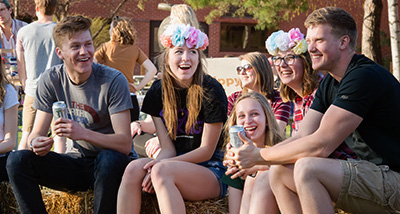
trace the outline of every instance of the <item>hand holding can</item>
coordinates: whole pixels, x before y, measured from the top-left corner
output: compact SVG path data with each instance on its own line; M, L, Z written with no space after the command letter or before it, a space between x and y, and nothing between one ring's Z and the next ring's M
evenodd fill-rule
M53 116L54 120L57 120L59 118L67 118L66 109L66 105L64 101L56 101L58 102L54 102L52 108L53 112Z

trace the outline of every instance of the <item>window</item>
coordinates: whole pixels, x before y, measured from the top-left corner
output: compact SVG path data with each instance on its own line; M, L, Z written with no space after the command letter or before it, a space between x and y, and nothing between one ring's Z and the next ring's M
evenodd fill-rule
M265 45L265 41L270 33L273 33L266 30L256 30L254 24L245 24L225 23L221 23L220 40L220 52L242 52L255 51L266 52Z

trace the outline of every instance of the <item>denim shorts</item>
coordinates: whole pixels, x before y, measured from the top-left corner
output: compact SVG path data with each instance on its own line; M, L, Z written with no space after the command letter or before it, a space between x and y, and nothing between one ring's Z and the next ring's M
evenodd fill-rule
M209 169L214 173L218 180L220 185L220 198L224 197L227 191L227 187L228 187L225 183L221 182L221 179L224 174L226 170L226 167L224 166L223 165L221 157L223 157L223 153L219 152L215 152L213 156L210 160L205 162L199 163L199 165L203 166Z
M349 161L340 160L344 174L342 187L336 205L336 207L341 209L347 212L356 213L400 213L400 173L390 170L388 166L384 165L376 165L367 161L347 160Z

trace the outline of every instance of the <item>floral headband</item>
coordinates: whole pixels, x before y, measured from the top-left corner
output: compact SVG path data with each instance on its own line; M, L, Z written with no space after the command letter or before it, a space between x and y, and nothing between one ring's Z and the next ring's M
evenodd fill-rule
M181 46L185 45L185 40L188 48L194 48L196 49L205 50L209 44L209 41L207 35L194 27L189 26L191 25L177 24L170 24L166 29L160 37L161 44L166 48L169 48L173 46Z
M276 55L280 49L281 52L282 51L286 51L290 49L297 55L301 54L306 52L308 47L307 43L304 38L304 35L300 32L299 28L292 28L289 32L285 32L281 30L278 31L271 34L266 41L265 44L268 51L271 55Z

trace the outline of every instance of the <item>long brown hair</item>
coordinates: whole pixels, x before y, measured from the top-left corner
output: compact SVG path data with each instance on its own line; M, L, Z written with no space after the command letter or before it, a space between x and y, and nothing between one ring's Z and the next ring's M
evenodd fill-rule
M4 105L3 104L6 93L6 89L5 88L7 84L11 84L8 79L7 79L5 75L5 70L4 72L3 67L2 63L3 64L2 60L0 60L0 106Z
M176 77L171 70L169 65L165 62L168 62L170 48L164 49L159 58L160 68L162 75L161 81L162 83L162 93L163 111L163 115L168 132L169 136L174 140L176 139L178 122L178 104L181 100L177 92L181 88L178 86ZM189 85L186 100L186 107L189 113L185 128L185 132L189 134L196 121L199 114L204 96L204 93L202 85L203 83L203 78L205 74L203 66L202 61L205 57L202 51L198 49L199 57L199 61L198 66L193 76L192 83Z
M317 87L318 89L319 82L319 78L318 73L320 73L312 68L312 63L310 55L309 55L308 51L304 53L299 55L298 55L302 60L303 68L304 72L303 73L302 87L300 96L304 97L312 93ZM287 85L281 82L280 87L280 95L283 101L286 102L294 100L298 95L294 90Z
M261 94L263 94L266 98L270 100L273 99L274 95L274 88L273 90L274 82L273 73L267 57L263 54L259 52L252 52L239 56L239 59L248 61L252 67L256 75L256 80L255 84L258 85ZM242 91L244 95L246 93L250 90L244 87L243 87Z
M251 93L244 94L237 99L232 110L231 114L228 119L224 126L225 140L225 146L229 141L229 128L234 125L237 125L237 119L236 108L237 104L243 100L248 98L256 100L262 107L266 118L267 126L265 130L265 137L264 146L272 146L282 141L284 138L271 107L271 106L265 96L257 92L249 92Z

